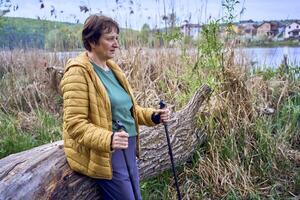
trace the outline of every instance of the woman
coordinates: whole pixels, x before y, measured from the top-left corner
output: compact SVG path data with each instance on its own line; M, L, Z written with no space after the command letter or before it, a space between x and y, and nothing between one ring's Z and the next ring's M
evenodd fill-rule
M124 74L117 64L111 60L115 55L116 49L120 48L118 43L119 27L115 21L108 17L95 15L91 15L85 21L82 33L82 38L84 46L87 51L81 54L77 57L68 61L61 84L61 89L63 93L64 105L64 120L63 124L64 132L64 148L68 163L73 170L96 179L97 182L101 189L104 199L126 199L130 200L135 199L132 186L134 184L138 198L141 199L137 166L136 161L136 155L138 155L139 143L139 125L153 126L158 123L167 121L169 117L169 109L163 109L156 110L149 108L143 108L137 105L130 86ZM122 150L124 150L129 163L128 164L133 177L133 183L130 182L129 176ZM114 126L117 120L121 121L125 127L125 130L119 130Z

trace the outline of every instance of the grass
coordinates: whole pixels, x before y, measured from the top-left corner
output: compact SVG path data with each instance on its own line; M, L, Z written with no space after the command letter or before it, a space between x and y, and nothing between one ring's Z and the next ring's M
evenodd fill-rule
M141 182L141 186L140 186L143 199L145 200L160 199L170 199L170 195L169 186L171 182L171 178L172 174L170 172L166 172L162 174L159 177L150 179L145 181Z
M0 95L0 116L1 120L0 128L1 132L0 141L0 159L10 154L26 150L36 146L55 141L61 139L61 129L62 117L59 113L62 105L61 98L57 89L58 82L54 77L58 76L47 67L51 65L57 64L59 60L53 59L50 54L45 54L45 52L36 50L31 51L17 50L6 52L0 52L0 74L1 78L0 87L1 92Z
M18 128L17 120L11 116L5 115L4 113L0 113L1 124L0 125L1 136L0 149L0 158L2 158L8 155L32 148L34 145L33 138L29 135Z
M1 134L0 141L0 159L11 154L30 149L37 146L55 141L56 141L62 138L61 129L61 120L54 118L56 117L47 112L38 110L34 113L27 114L25 113L20 113L16 116L12 114L6 114L0 111L0 130Z

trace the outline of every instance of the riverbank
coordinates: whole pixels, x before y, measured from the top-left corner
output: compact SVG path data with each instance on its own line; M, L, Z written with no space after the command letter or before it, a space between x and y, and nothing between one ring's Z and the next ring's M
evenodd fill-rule
M296 40L298 39L290 40L274 41L266 39L267 40L252 40L244 43L243 46L243 47L250 48L254 47L267 48L284 47L300 47L300 39Z

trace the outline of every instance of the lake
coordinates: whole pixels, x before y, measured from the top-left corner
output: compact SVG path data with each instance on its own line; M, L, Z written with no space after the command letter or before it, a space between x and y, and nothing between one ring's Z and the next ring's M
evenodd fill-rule
M288 63L293 66L300 66L300 47L276 47L268 48L256 47L254 48L241 48L235 49L236 57L235 56L235 61L239 63L249 63L255 68L275 68L279 66L282 62L284 55L287 55L288 59ZM53 55L58 56L60 60L61 59L65 59L71 57L73 57L79 54L79 52L55 52L57 53L53 53Z
M240 62L244 62L241 58L247 59L248 63L249 61L253 67L264 68L276 68L282 63L284 55L287 55L288 59L288 63L293 66L300 66L300 47L278 47L266 48L257 47L253 48L246 48L236 49L237 56L238 55L244 55L240 57L236 57L236 61Z

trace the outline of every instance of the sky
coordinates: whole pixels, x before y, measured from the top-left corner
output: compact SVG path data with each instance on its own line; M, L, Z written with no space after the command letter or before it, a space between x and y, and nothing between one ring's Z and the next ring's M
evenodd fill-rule
M84 23L84 21L90 14L99 13L109 16L116 20L122 28L132 28L138 30L146 23L152 28L160 28L164 27L163 15L171 13L173 9L176 14L176 19L177 25L182 25L186 19L191 23L205 23L209 18L218 19L225 15L226 11L222 5L223 0L11 0L11 12L7 13L6 16L36 18L52 20ZM247 20L251 19L255 21L270 20L293 19L300 19L300 0L238 0L241 2L235 7L236 21L243 20ZM90 9L87 13L81 12L79 6L85 6ZM51 15L51 11L54 7L56 14ZM18 9L14 11L13 6L18 6ZM41 1L45 6L41 10ZM245 8L242 14L239 12Z

